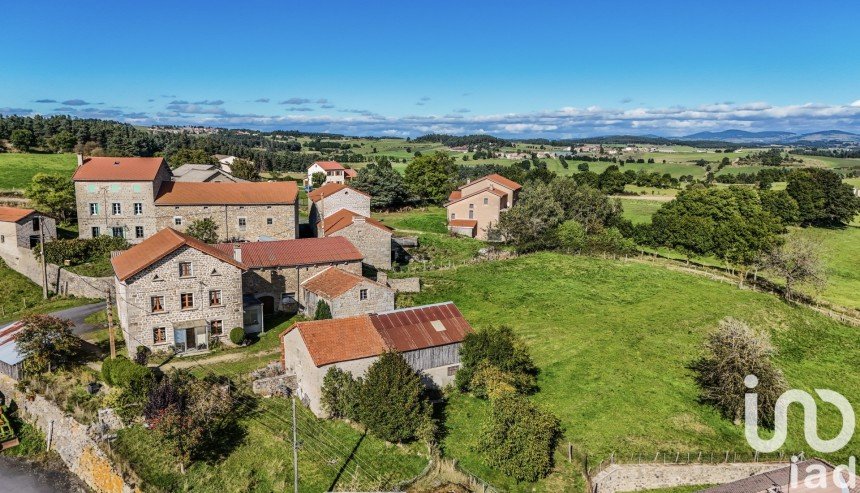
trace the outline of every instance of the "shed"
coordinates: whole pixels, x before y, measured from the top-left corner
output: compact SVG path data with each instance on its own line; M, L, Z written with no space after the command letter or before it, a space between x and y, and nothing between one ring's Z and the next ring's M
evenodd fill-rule
M19 333L24 327L24 322L17 321L0 327L0 373L1 373L17 381L23 377L23 363L26 357L19 350L15 341Z

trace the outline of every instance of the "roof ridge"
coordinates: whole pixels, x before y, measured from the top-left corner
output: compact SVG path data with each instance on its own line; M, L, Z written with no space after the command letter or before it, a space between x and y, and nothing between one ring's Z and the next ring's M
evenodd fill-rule
M386 315L394 313L412 310L445 305L454 304L454 301L446 301L430 304L422 305L410 307L396 308L396 309L373 313L372 315Z

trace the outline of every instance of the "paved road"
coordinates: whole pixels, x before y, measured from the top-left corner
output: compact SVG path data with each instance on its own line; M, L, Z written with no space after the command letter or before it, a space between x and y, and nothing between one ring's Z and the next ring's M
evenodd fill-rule
M91 324L86 323L84 319L90 315L100 310L104 310L105 306L103 302L75 307L50 313L50 315L71 320L74 324L73 333L79 335L94 330L96 327Z

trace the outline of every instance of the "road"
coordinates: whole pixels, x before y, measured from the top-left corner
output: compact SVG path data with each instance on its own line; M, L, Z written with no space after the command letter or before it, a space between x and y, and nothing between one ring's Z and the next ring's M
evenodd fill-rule
M50 315L57 317L71 320L74 324L73 331L75 335L81 335L87 332L94 330L95 326L86 322L85 318L94 313L105 309L105 304L100 302L71 308L50 313Z

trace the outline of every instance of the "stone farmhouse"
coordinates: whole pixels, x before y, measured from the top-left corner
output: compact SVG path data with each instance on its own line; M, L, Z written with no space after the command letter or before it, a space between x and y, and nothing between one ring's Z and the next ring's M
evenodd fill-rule
M332 318L342 318L360 315L365 313L382 312L393 310L395 306L395 290L384 284L336 267L329 267L304 281L301 286L304 293L303 302L305 316L312 318L319 301L325 301L331 309Z
M341 209L336 213L320 221L317 225L317 234L321 237L343 237L348 239L352 244L357 246L364 257L364 263L377 269L384 270L392 269L392 229L375 219L358 214L347 209Z
M136 355L137 346L145 346L153 350L173 348L179 353L208 349L210 341L215 337L230 343L226 336L233 327L244 327L242 276L247 267L223 251L180 232L167 227L111 259L115 278L118 317L130 356Z
M184 164L172 170L174 181L187 182L244 182L248 181L235 177L223 169L221 165L203 164Z
M125 238L131 243L138 243L167 227L183 230L194 220L210 217L219 226L218 233L220 237L234 240L267 239L292 239L297 237L298 223L298 191L295 182L250 183L173 181L175 177L163 158L115 157L96 157L84 158L79 155L79 164L73 176L80 238L90 238L101 235L111 235Z
M322 173L326 175L325 183L339 183L344 184L356 176L355 170L346 168L336 161L319 161L312 164L307 171L307 185L313 185L313 175L317 173Z
M312 277L331 267L337 267L356 276L361 276L363 256L359 250L344 237L334 237L330 238L315 238L262 242L224 243L213 246L226 255L230 255L248 269L242 277L242 289L244 294L253 296L262 303L264 315L278 311L290 313L305 312L306 308L303 302L306 298L303 283ZM317 306L315 305L306 309L312 312ZM375 302L369 299L368 304Z
M327 183L322 186L308 193L309 217L309 223L316 235L316 226L319 221L336 213L341 210L345 209L366 217L370 217L370 206L371 196L341 183Z
M383 352L394 351L401 353L411 367L422 374L423 380L428 386L442 387L452 382L460 365L459 352L462 341L472 328L452 302L437 304L401 309L340 319L298 322L281 334L282 362L287 373L292 373L296 376L297 396L318 416L326 415L321 405L321 388L324 377L329 368L336 367L349 372L355 377L361 377Z
M9 207L0 207L0 253L6 254L17 257L22 249L27 250L34 248L40 243L40 235L43 235L46 241L58 238L57 237L55 220L32 209L28 209Z
M513 206L517 201L522 185L497 174L491 174L467 183L451 193L448 201L445 205L447 213L449 231L456 234L488 240L488 232L491 226L497 223L502 212Z

